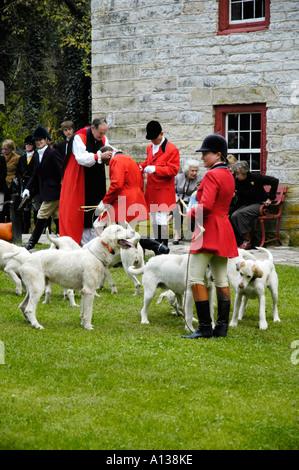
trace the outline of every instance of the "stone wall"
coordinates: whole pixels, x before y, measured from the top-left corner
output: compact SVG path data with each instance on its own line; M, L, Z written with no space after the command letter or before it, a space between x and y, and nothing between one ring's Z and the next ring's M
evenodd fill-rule
M299 207L298 203L299 189L299 84L298 67L299 19L298 2L271 0L270 30L239 34L218 35L218 1L150 0L91 0L92 14L92 117L105 115L110 127L108 136L111 143L120 147L134 158L144 158L146 153L145 126L149 120L156 119L161 122L165 134L180 150L182 162L188 157L199 157L195 152L205 135L213 132L215 123L214 106L221 104L238 104L267 103L267 173L278 177L281 183L289 186L282 227L285 244L299 244Z

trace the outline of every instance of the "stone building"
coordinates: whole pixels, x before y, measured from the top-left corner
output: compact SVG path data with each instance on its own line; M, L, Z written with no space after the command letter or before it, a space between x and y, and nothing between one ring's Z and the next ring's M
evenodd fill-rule
M288 189L281 230L284 244L299 245L298 223L299 219L299 46L299 2L295 0L136 0L91 0L92 14L92 117L105 115L109 124L109 141L137 159L145 158L146 151L145 126L149 120L155 119L161 122L165 136L179 148L182 162L188 157L199 157L195 152L206 135L216 131L228 138L230 153L249 161L252 170L276 176Z

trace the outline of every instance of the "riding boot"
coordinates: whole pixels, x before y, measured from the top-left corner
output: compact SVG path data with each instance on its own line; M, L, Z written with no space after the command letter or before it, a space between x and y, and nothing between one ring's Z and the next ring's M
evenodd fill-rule
M230 303L230 291L228 286L223 288L217 287L216 289L217 293L218 307L218 315L215 327L214 326L213 335L215 337L226 337L227 335L229 321Z
M56 229L56 235L59 236L59 219L57 218L58 219L54 219L54 221Z
M52 216L50 216L46 221L46 222L43 233L45 234L46 233L46 229L47 227L50 235L52 232Z
M38 241L43 232L44 229L47 222L47 219L41 219L37 218L36 224L33 232L31 235L29 240L24 246L28 251L32 249Z
M154 251L155 255L166 254L168 254L170 250L169 249L169 248L162 243L150 238L141 238L139 242L142 248Z
M194 339L203 338L210 338L213 336L212 321L210 313L210 308L207 290L205 286L199 284L195 284L191 286L197 314L199 323L198 327L196 331L189 335L181 335L182 338Z
M169 229L168 225L159 225L157 226L158 230L158 237L156 238L156 242L157 241L164 244L167 248L168 247Z

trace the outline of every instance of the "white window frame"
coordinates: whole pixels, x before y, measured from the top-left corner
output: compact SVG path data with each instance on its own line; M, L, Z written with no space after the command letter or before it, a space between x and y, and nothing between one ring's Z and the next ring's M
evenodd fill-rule
M229 24L233 24L231 25L238 24L254 22L260 22L265 21L265 15L261 17L245 19L241 19L233 20L231 18L232 4L231 0L229 0ZM254 12L255 10L256 4L256 0L238 0L238 3L241 3L242 7L242 16L244 16L244 3L248 2L249 1L254 1ZM264 3L264 12L265 10L265 1Z
M245 112L237 112L227 113L225 117L226 123L225 121L226 138L228 142L229 130L228 125L229 115L238 115L238 129L234 130L238 137L238 148L228 148L228 153L231 153L238 157L238 160L242 160L242 154L249 154L250 156L249 163L250 171L255 172L261 172L261 144L259 148L251 148L252 136L252 132L260 132L260 144L261 140L262 129L252 129L252 116L255 114L259 114L261 117L261 112L257 111L255 112L247 111L249 112L243 111ZM239 148L240 136L241 133L248 132L250 137L249 138L250 148ZM250 127L248 130L244 129L240 130L240 116L245 114L250 116ZM252 168L252 162L255 154L259 154L259 168Z

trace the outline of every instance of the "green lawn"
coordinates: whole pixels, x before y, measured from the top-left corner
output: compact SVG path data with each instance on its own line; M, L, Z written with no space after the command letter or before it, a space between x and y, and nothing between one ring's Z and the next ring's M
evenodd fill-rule
M51 305L38 304L37 317L45 330L36 330L26 323L18 308L20 300L14 293L14 283L0 271L1 306L0 323L0 339L4 344L4 364L0 365L0 449L84 449L129 450L156 449L173 450L216 449L298 449L298 371L297 356L291 346L292 342L299 339L298 317L299 305L299 268L277 265L279 280L279 313L282 323L272 323L271 296L267 295L268 331L258 330L258 300L249 300L247 312L237 328L230 328L228 337L186 341L179 336L184 333L183 320L172 315L167 302L157 305L153 301L149 311L150 325L140 325L140 313L144 296L133 297L134 287L121 268L111 269L119 293L112 296L107 282L94 304L93 331L83 330L80 324L79 308L71 308L67 301L62 301L62 289L54 284Z

